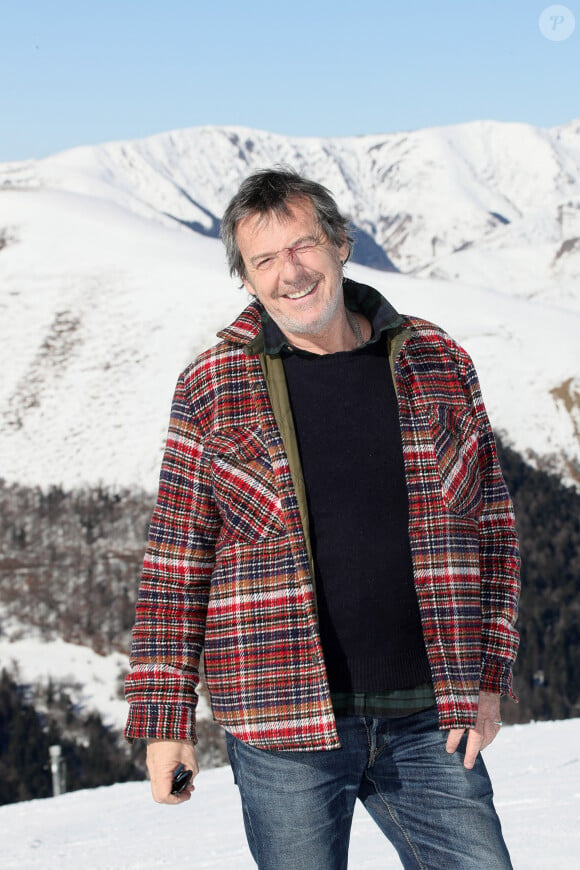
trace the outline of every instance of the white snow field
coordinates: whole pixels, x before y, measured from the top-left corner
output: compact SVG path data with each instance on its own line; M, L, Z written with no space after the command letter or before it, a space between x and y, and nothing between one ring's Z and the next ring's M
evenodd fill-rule
M487 122L406 133L336 140L296 139L240 128L202 128L168 133L144 140L76 149L44 160L0 165L0 479L33 486L139 486L154 492L176 375L249 300L228 277L223 248L216 236L219 215L242 178L256 168L286 162L327 184L356 225L384 249L403 275L349 264L348 275L379 288L400 311L432 319L456 337L474 357L493 427L524 457L556 471L565 483L576 483L580 451L580 121L549 130ZM194 798L186 806L168 808L153 804L147 783L123 785L0 807L0 868L127 870L166 867L235 870L254 867L246 847L236 790L228 768L202 772ZM515 870L568 870L580 868L580 721L508 727L486 753ZM51 679L65 685L81 710L98 709L110 726L122 727L126 709L117 692L128 659L118 654L106 657L56 639L45 644L28 629L10 626L1 611L0 665L14 668L23 684ZM399 867L398 858L361 810L353 827L350 870Z
M126 784L66 794L60 797L21 803L0 807L0 866L5 870L148 870L166 867L201 870L250 870L255 867L246 845L238 796L229 767L202 771L197 780L197 787L190 802L174 807L156 805L151 798L148 783ZM580 865L580 719L505 727L499 738L484 753L494 783L496 800L515 870L576 870ZM392 847L383 837L360 806L355 814L348 870L385 870L402 866Z
M528 460L554 469L566 483L576 483L580 456L580 392L578 340L580 322L580 121L546 131L521 124L477 123L414 132L338 139L296 139L243 128L193 128L139 140L75 149L38 161L0 165L0 476L9 482L46 486L139 486L155 490L170 401L177 374L250 299L228 279L223 247L216 236L223 208L243 177L256 168L288 162L325 183L371 244L406 274L375 271L349 263L348 275L379 287L401 311L434 320L466 346L478 368L493 426Z
M35 690L46 688L50 682L65 690L77 710L84 715L97 710L106 726L121 732L126 722L128 709L123 693L124 679L129 669L128 655L120 652L101 655L87 646L67 642L56 636L49 640L44 639L38 629L13 621L5 620L0 607L0 668L6 669L19 685L30 686ZM211 717L211 711L204 695L200 692L196 715L201 719ZM0 850L0 870L2 866Z

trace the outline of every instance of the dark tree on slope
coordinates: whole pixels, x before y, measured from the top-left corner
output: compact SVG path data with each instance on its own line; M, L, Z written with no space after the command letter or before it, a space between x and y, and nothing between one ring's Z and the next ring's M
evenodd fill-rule
M56 693L50 686L42 700L43 712L39 713L26 698L23 689L15 684L5 670L0 677L0 804L51 796L52 783L49 765L49 745L60 743L66 766L66 787L69 791L144 778L144 748L136 744L130 748L119 744L115 734L105 727L99 715L92 714L85 718L78 715L66 694Z
M7 486L0 482L0 507L2 518L0 529L0 607L26 624L32 624L48 636L55 633L67 640L90 646L101 654L117 650L127 653L134 612L138 581L153 501L152 497L140 492L111 493L101 488L66 493L58 486L47 491L15 485Z
M102 488L65 492L56 486L47 491L0 483L0 609L27 624L33 624L47 634L56 633L70 641L82 643L104 654L112 650L128 651L143 552L154 499L150 494L137 491L110 492ZM563 487L557 478L526 465L516 453L498 446L506 479L515 502L522 554L522 593L519 626L522 637L520 655L516 667L516 688L521 704L505 704L506 721L580 716L580 493Z
M520 650L515 671L515 685L520 703L516 706L506 703L504 713L507 721L524 722L534 719L554 719L580 716L580 496L573 488L564 488L558 479L547 473L535 470L525 463L518 454L508 448L500 448L500 459L514 502L522 555L522 591L518 627L521 634Z
M0 804L4 804L39 797L45 797L51 794L51 780L48 768L48 742L38 717L32 707L24 703L21 690L14 684L4 670L0 677Z

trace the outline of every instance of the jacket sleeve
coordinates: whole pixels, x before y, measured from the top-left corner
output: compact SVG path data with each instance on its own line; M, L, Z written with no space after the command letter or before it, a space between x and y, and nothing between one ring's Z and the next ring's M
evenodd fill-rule
M480 684L481 690L509 695L514 698L512 680L512 668L517 654L519 635L515 628L520 588L520 559L513 507L499 464L495 441L484 405L476 371L469 357L465 354L464 367L464 382L479 428L479 444L478 453L482 496L481 511L479 517L482 632L482 662Z
M132 669L126 680L126 696L131 708L124 735L130 740L137 737L188 739L196 741L195 718L200 655L202 651L215 545L220 523L209 484L203 473L201 439L187 394L186 382L183 374L178 382L173 401L168 435L161 470L158 496L149 531L149 540L142 571L130 657Z

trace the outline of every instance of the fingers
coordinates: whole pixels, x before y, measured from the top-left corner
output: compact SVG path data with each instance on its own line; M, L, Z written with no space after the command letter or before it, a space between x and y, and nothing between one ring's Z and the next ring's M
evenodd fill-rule
M475 729L481 737L481 741L480 750L486 747L495 739L501 728L500 698L498 694L484 692L480 692L479 698L478 715Z
M147 766L150 776L153 799L158 803L171 804L178 804L190 800L191 794L194 789L193 782L179 795L172 794L173 772L180 763L193 772L193 777L197 776L198 770L193 744L188 741L162 740L150 740L147 749Z
M151 775L151 783L152 795L155 802L166 804L178 804L190 800L192 792L194 789L192 782L178 795L171 793L173 777L159 777Z
M451 729L448 735L446 745L446 750L449 754L453 754L456 751L465 732L465 729L457 728L459 729Z
M499 696L481 692L480 700L475 728L467 730L467 740L464 761L465 768L472 769L480 751L486 747L495 739L501 728L500 719ZM447 753L453 754L457 749L466 730L458 728L449 730L446 746Z
M481 749L483 749L490 745L500 732L502 726L498 720L486 719L483 723L483 736Z
M472 769L478 754L483 746L483 736L475 729L469 729L467 732L468 735L464 760L464 766L468 769ZM457 749L465 732L465 729L451 729L449 732L446 745L446 750L449 754L453 754Z
M464 767L467 769L473 769L478 754L483 747L483 736L477 729L469 729L464 762Z

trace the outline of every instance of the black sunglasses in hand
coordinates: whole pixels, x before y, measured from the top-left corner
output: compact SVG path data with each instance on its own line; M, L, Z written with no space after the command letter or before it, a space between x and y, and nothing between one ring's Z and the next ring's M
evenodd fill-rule
M176 795L180 795L185 790L192 780L193 772L185 768L181 762L174 771L173 774L173 779L171 791L171 794Z

